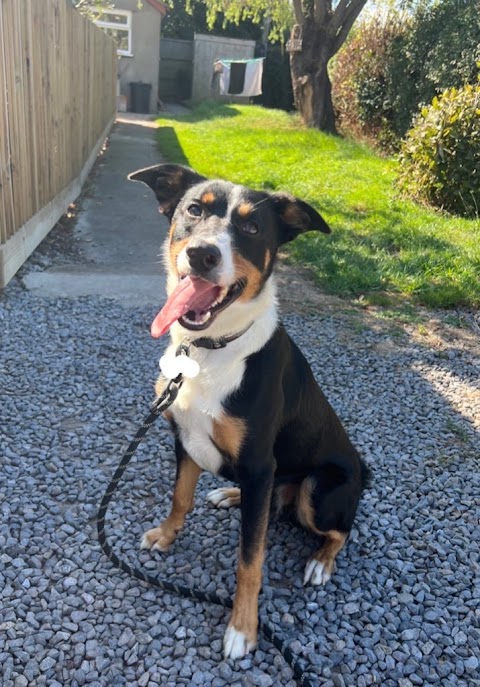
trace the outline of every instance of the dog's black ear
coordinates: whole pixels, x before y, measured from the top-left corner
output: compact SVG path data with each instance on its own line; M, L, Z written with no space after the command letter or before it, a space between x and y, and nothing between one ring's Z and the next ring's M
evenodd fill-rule
M149 186L155 194L159 203L159 210L171 220L179 201L185 193L187 189L198 183L206 180L206 178L198 174L191 169L185 166L170 164L161 164L138 170L128 175L128 180L142 182Z
M275 193L270 196L276 213L278 217L280 230L280 243L285 243L293 240L301 233L314 230L323 232L327 234L331 233L331 229L322 217L315 209L305 202L285 193Z

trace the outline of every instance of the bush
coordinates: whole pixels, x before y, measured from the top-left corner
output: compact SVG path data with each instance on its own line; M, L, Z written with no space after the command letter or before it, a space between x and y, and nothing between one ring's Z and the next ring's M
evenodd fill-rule
M430 103L434 96L448 88L477 83L478 65L480 58L480 15L478 2L470 0L441 0L440 2L420 6L411 22L407 22L405 31L394 36L388 55L389 61L386 72L388 98L393 114L391 126L399 137L403 137L412 124L412 120L420 105Z
M439 97L434 97L431 105L422 109L413 127L408 133L401 147L399 185L406 194L418 200L423 200L454 213L467 216L480 216L480 86L468 85L460 89L454 88L448 89Z
M393 115L388 90L388 76L389 53L394 39L405 29L397 14L391 13L387 17L372 19L362 24L338 55L332 73L332 97L337 116L339 130L343 133L358 138L365 138L371 142L385 148L391 147L393 140L391 122Z
M480 56L480 17L478 0L439 0L439 2L420 4L414 15L391 11L386 17L371 19L360 24L338 55L332 73L333 95L340 131L355 137L365 137L384 148L398 147L400 140L412 125L412 120L420 105L430 103L434 96L446 89L476 83Z

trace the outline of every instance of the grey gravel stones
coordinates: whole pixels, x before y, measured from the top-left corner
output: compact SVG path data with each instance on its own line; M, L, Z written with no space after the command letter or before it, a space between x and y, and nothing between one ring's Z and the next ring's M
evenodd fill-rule
M228 611L146 587L111 566L97 544L94 519L101 496L128 442L147 411L162 344L149 338L148 326L153 313L98 299L40 301L13 282L0 298L1 339L0 590L0 657L2 687L57 686L120 687L174 685L293 687L292 672L277 651L261 636L257 653L239 662L223 661L221 649ZM377 321L345 329L346 322L329 313L285 316L286 325L306 354L320 383L374 472L372 484L364 496L350 540L325 588L302 587L303 568L316 543L311 536L283 520L271 524L260 611L305 661L313 684L332 687L408 687L419 685L470 687L480 680L479 498L480 488L478 368L465 348L447 357L402 335L392 343L390 332ZM163 555L139 550L140 535L167 514L174 471L172 438L162 421L152 430L120 485L106 525L109 539L130 564L144 566L149 572L225 594L233 593L240 517L237 511L218 511L205 505L205 495L220 482L209 474L201 477L194 510L170 552Z

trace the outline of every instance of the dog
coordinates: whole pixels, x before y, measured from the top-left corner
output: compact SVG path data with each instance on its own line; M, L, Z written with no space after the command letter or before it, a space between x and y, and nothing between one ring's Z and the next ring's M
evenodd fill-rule
M234 605L224 638L224 657L238 660L257 646L258 604L270 511L291 510L300 524L321 538L321 545L305 566L304 584L322 585L330 579L336 557L346 542L369 471L315 380L305 358L285 330L279 318L273 269L279 247L307 231L331 232L326 222L312 206L286 193L257 191L222 180L209 180L183 165L162 164L136 171L128 179L145 183L154 191L161 211L171 223L164 249L168 302L152 323L152 335L158 337L170 329L171 343L165 356L173 358L180 344L193 341L190 354L201 370L197 377L186 378L173 405L165 413L174 431L177 468L171 511L166 520L143 535L141 548L167 550L183 527L187 513L192 510L197 479L204 469L239 484L238 488L218 488L209 493L207 501L219 508L241 506L241 531ZM159 396L167 384L162 374L154 387Z

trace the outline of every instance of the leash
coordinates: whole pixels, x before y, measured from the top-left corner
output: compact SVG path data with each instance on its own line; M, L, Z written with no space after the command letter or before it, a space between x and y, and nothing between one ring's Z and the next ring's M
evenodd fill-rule
M131 566L117 556L108 542L105 533L105 520L109 505L120 481L133 456L149 430L164 411L173 404L184 381L184 374L181 372L167 382L167 386L160 396L154 401L148 414L129 445L120 462L103 496L97 515L96 523L99 543L106 557L118 568L127 574L145 583L180 596L189 597L198 601L211 603L231 609L234 605L230 597L223 598L216 594L207 592L194 587L187 587L181 584L152 575ZM259 629L268 640L277 648L291 668L298 683L303 687L314 687L313 683L307 678L300 658L294 654L287 644L288 640L283 640L279 634L270 624L259 617ZM189 344L182 344L177 348L176 357L188 357L190 346L207 348L212 350L222 348L242 334L215 340L205 338L198 339Z

